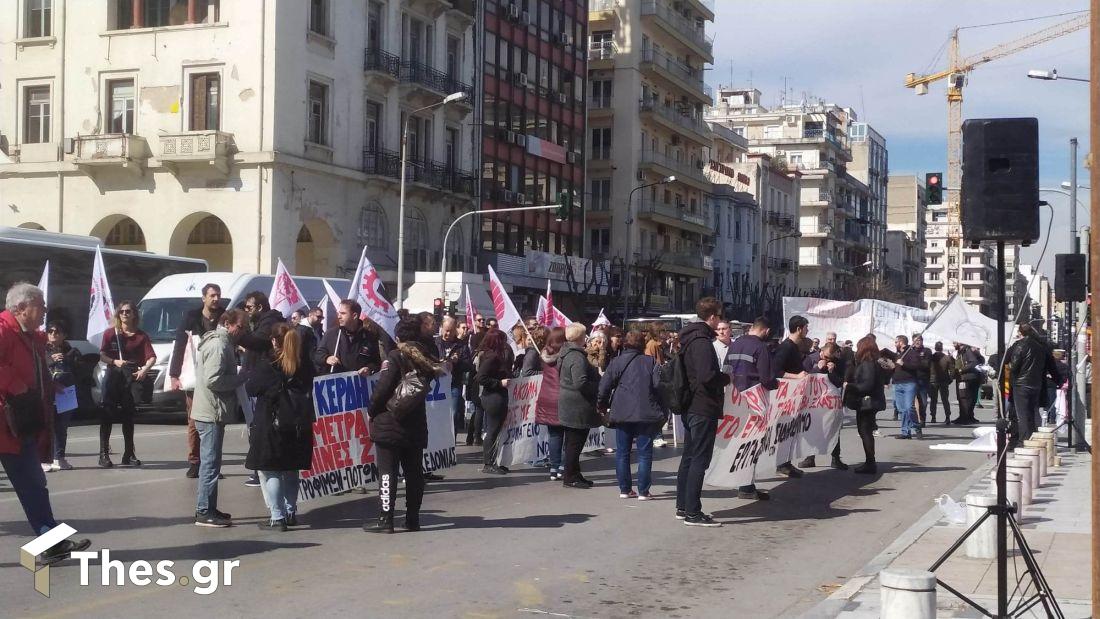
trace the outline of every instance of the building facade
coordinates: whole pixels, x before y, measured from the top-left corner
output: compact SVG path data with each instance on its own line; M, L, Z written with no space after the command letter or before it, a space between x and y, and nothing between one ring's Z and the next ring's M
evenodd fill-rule
M53 0L44 19L31 20L30 8L44 3L14 1L0 27L0 127L8 163L0 164L0 192L10 207L0 214L0 224L98 236L108 245L208 259L211 269L270 273L280 257L295 274L349 275L363 247L387 280L397 262L397 222L402 126L409 125L405 239L406 271L439 270L444 231L457 215L473 207L476 189L473 106L475 3L387 0L348 3L331 0L236 2L221 0ZM473 228L460 225L447 249L453 264L472 269ZM445 95L464 92L464 100L440 106Z
M951 295L952 281L958 288L953 292L960 295L965 302L974 306L987 315L992 316L995 291L993 280L996 257L993 247L983 246L974 249L965 244L961 251L961 265L948 247L948 218L947 203L938 205L927 205L926 212L924 299L928 309L935 310L945 304Z
M884 274L883 274L885 239L887 228L887 190L889 174L889 160L886 139L866 122L852 122L849 132L853 159L849 167L850 173L868 187L870 194L866 212L859 215L870 238L871 279L876 289L882 286Z
M925 308L924 291L929 267L925 257L928 210L925 186L923 180L914 175L893 175L889 177L887 197L887 234L894 232L903 233L907 239L903 242L897 239L887 245L886 260L891 284L884 289L884 298L918 308ZM894 256L895 248L902 248L903 256ZM940 261L936 254L931 254L927 259ZM889 272L900 269L899 273Z
M633 310L654 313L690 311L706 286L712 285L711 245L714 234L705 200L712 187L705 174L704 150L712 145L712 134L703 119L703 109L713 103L712 91L704 82L704 70L713 60L713 41L705 26L714 19L713 8L700 0L594 0L589 3L589 54L588 77L591 102L588 115L588 191L592 207L586 213L591 254L609 260Z

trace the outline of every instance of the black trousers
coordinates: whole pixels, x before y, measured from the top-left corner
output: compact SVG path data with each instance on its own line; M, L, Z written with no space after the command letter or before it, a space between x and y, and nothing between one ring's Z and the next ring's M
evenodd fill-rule
M422 504L425 485L422 464L423 449L419 447L395 446L376 443L376 461L379 472L379 485L380 511L382 515L391 515L395 510L399 467L405 475L406 515L418 515Z
M506 391L484 391L481 396L481 401L483 409L483 419L485 435L483 447L483 465L488 466L494 464L496 456L498 439L507 414L508 396Z
M704 475L710 463L716 437L718 419L699 415L689 414L682 416L685 432L685 442L677 477L676 509L685 511L689 514L697 514L702 512L701 497Z
M857 411L857 415L856 422L858 435L860 436L865 454L865 461L871 463L875 463L875 445L874 436L876 411L866 410L868 411Z
M949 400L949 383L942 384L933 384L929 386L931 420L935 421L937 413L937 401L942 402L945 422L950 420L951 410Z
M1020 386L1012 386L1012 402L1015 409L1018 441L1027 440L1038 427L1039 413L1040 387Z
M956 394L959 405L959 420L974 420L974 411L977 401L981 384L980 380L956 381Z
M563 482L568 483L577 481L583 478L580 472L580 457L589 433L589 429L583 429L564 427L562 462L564 467Z
M124 456L135 456L134 437L134 417L136 413L136 401L135 390L140 394L141 384L120 376L122 370L111 369L107 371L119 373L108 378L107 392L105 395L102 408L100 426L100 455L109 453L109 441L115 421L121 423L124 442Z

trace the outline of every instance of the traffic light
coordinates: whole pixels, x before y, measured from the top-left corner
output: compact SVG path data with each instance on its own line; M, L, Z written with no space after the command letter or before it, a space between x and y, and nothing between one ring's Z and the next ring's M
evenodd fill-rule
M928 205L938 205L943 203L943 194L942 173L930 173L926 174L926 201Z
M433 302L433 311L437 322L441 322L443 318L444 314L444 300L441 298L435 298Z
M558 194L558 203L559 205L556 212L556 221L566 221L570 219L573 206L573 199L572 192L564 191Z
M452 317L457 315L458 305L457 301L450 301L448 308L448 315L452 316Z

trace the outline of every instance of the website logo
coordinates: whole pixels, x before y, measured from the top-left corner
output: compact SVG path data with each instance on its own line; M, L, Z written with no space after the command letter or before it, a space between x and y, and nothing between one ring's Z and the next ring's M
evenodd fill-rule
M67 539L77 532L74 528L66 524L62 523L31 541L21 547L20 552L20 564L34 574L34 589L46 597L50 597L50 563L45 561L42 565L38 565L38 557L51 548Z

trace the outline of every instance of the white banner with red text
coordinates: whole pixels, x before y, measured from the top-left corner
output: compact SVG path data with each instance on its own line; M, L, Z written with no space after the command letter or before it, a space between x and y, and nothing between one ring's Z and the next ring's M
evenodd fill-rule
M509 395L508 412L498 439L497 464L511 468L543 460L549 458L549 427L535 423L535 406L542 383L542 375L512 379L508 386ZM605 445L605 427L591 428L582 453L602 449Z
M376 482L378 477L374 448L369 432L368 404L378 376L361 377L355 371L315 377L314 381L313 400L316 420L313 425L314 443L311 470L301 471L299 500L303 501L331 495ZM433 381L426 403L428 434L428 446L423 455L423 468L427 473L457 465L450 385L450 375L444 375Z

